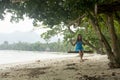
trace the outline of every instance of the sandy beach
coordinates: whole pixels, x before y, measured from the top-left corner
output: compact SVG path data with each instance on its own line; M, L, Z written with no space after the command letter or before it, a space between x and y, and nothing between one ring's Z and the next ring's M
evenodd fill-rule
M19 63L15 64L16 65L11 64L5 65L2 67L0 67L0 80L120 80L120 69L109 69L108 65L107 64L109 61L106 55L90 54L85 54L84 57L85 62L80 62L80 60L78 56L69 57L56 59L40 60L32 61L27 63L27 62L23 64Z

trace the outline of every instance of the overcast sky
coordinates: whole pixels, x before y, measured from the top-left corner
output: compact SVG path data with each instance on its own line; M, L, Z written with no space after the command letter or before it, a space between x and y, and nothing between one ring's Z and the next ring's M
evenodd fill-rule
M30 18L25 18L25 20L23 21L18 22L20 23L11 23L10 20L10 14L7 14L5 18L5 20L1 21L0 22L0 43L4 43L2 42L7 41L11 43L16 42L20 42L18 41L25 42L34 42L39 41L44 43L45 41L40 37L40 33L41 34L46 31L48 30L46 29L44 29L42 28L38 30L33 30L34 26L33 28L32 20L28 19ZM54 37L50 40L53 42L57 41L58 38L56 37L58 36Z

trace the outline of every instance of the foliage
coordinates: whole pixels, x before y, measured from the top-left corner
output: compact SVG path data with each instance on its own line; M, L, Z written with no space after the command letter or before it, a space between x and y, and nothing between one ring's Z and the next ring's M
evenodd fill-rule
M34 43L30 43L22 42L10 44L6 41L4 43L0 45L0 50L17 50L30 51L47 51L47 48L51 49L48 51L55 52L67 52L69 48L72 49L73 47L69 44L68 43L66 47L66 44L60 41L47 44L48 43L42 43L38 42Z

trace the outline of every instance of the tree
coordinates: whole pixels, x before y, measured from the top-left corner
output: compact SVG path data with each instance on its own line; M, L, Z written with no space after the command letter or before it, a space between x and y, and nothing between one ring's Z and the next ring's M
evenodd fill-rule
M104 47L108 56L110 61L109 66L115 68L120 67L120 49L119 51L120 45L120 41L119 43L120 38L118 37L118 33L116 33L116 27L114 23L116 21L119 27L120 23L120 1L118 0L79 0L29 0L24 2L12 3L8 0L3 0L5 1L0 2L1 6L2 4L2 8L4 5L4 9L0 8L2 14L6 11L6 12L10 12L13 14L12 19L12 20L17 21L19 21L19 19L23 19L23 15L25 15L35 20L34 21L35 26L37 22L42 21L44 25L46 25L49 27L54 27L55 25L64 24L64 25L69 27L72 25L74 25L76 27L80 25L81 23L85 22L89 22L89 23L95 31L99 38L100 42L104 44ZM106 37L104 33L103 35L103 30L101 26L103 23L107 28L108 33L110 38L110 43ZM0 15L1 17L2 19L3 17L3 15ZM85 21L82 19L86 18L86 20ZM119 28L118 26L117 28Z

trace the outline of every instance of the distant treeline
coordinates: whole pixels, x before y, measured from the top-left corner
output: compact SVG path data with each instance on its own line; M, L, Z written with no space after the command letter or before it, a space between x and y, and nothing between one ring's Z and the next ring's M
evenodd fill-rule
M6 41L4 43L0 45L0 50L16 50L31 51L44 51L59 52L67 52L69 50L74 48L74 47L70 45L72 44L63 43L65 42L60 42L46 43L39 43L41 42L31 43L21 42L10 44Z

